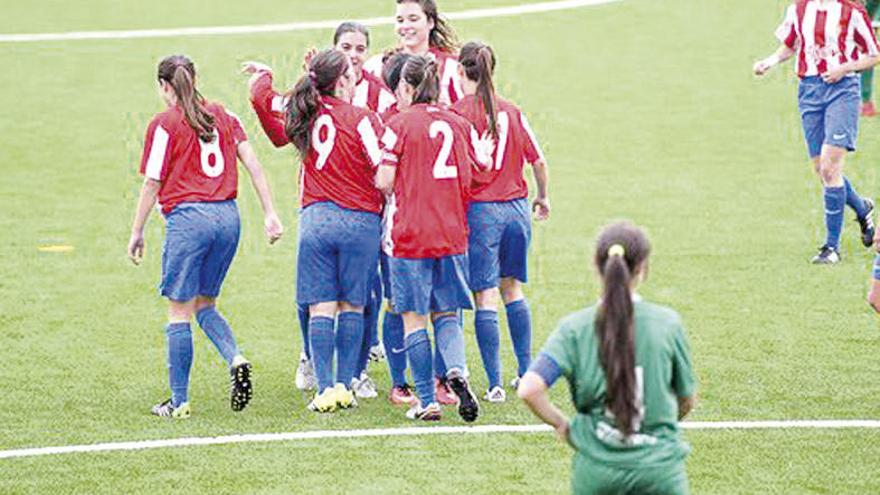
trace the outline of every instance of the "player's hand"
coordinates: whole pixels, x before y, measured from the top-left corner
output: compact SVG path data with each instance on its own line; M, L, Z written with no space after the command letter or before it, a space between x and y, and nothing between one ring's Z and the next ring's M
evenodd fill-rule
M144 251L144 239L142 233L132 232L128 245L127 251L129 259L136 265L139 265L143 257Z
M573 446L570 439L570 429L568 421L563 421L561 425L557 426L555 429L556 434L558 439L563 442L570 446Z
M311 61L314 56L317 55L318 51L316 48L312 47L307 50L307 51L303 58L303 71L308 72Z
M277 214L273 213L266 215L264 221L264 230L270 244L273 244L282 237L284 229L282 224Z
M242 63L242 67L241 72L245 74L255 74L263 72L273 73L272 68L267 65L260 62L254 61L247 61Z
M550 208L549 199L545 197L537 197L532 204L532 210L535 215L535 219L538 221L543 221L548 219L550 215Z
M757 76L762 76L768 72L773 66L765 59L763 60L756 61L753 67L753 73Z
M845 66L840 66L829 70L825 73L821 75L824 82L830 84L834 84L840 81L849 72Z

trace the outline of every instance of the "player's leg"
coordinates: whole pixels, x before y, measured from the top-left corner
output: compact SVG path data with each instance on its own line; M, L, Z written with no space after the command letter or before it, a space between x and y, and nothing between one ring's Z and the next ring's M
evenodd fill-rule
M337 367L336 383L335 385L337 405L342 408L348 408L357 406L352 386L364 337L364 306L352 304L341 300L338 309L338 321L336 339Z
M372 357L373 340L378 338L378 322L382 298L381 285L377 266L369 271L369 292L367 304L364 308L364 331L351 387L358 398L374 398L378 396L375 384L367 372L367 366ZM382 347L377 345L378 349Z
M373 275L373 285L371 293L373 297L371 299L371 318L369 323L370 333L370 345L369 360L376 362L380 362L385 359L385 351L380 339L379 326L379 322L384 296L384 287L377 267Z
M310 317L308 307L308 305L301 304L297 304L297 315L302 337L302 349L296 371L295 378L295 385L300 390L311 390L315 388L317 384L315 376L314 369L311 359L311 355L309 341L308 322Z
M467 278L469 268L466 254L442 257L436 261L433 268L432 281L431 306L436 344L447 366L446 378L449 386L459 399L458 413L467 423L477 419L479 412L479 406L466 377L465 347L459 310L472 308Z
M429 421L439 420L443 414L435 400L433 381L433 363L431 345L427 330L432 278L433 259L409 259L389 257L390 278L395 310L399 311L402 317L404 329L404 346L418 396L418 400L407 413L409 419Z
M861 108L860 112L862 116L871 117L876 115L876 108L872 100L873 88L874 69L873 67L860 72L861 84ZM875 20L880 4L880 0L868 0L865 6L870 19Z
M334 387L333 366L333 360L335 348L335 322L338 305L336 301L324 301L309 305L310 318L309 325L310 331L309 335L313 361L317 383L317 392L308 406L309 409L318 412L334 412L337 406L336 391Z
M518 385L518 379L525 374L531 363L531 353L532 327L530 307L523 291L523 285L528 279L527 265L528 261L528 253L531 237L531 220L528 202L525 198L504 203L506 224L499 251L501 282L501 296L505 304L509 331L518 365L517 377L513 383L515 389Z
M383 286L383 292L387 300L382 322L382 340L387 358L392 387L388 399L394 404L402 404L411 405L415 399L410 387L406 380L407 361L404 342L404 330L402 316L393 309L388 255L380 252L381 279Z
M880 314L880 253L875 256L872 273L872 284L867 297L867 301L876 312Z

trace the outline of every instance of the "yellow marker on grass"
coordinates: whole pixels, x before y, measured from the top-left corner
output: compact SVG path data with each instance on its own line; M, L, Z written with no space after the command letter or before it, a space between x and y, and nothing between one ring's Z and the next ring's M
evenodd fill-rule
M36 249L41 252L54 253L62 253L71 252L75 250L74 246L68 245L49 245L45 246L40 246Z

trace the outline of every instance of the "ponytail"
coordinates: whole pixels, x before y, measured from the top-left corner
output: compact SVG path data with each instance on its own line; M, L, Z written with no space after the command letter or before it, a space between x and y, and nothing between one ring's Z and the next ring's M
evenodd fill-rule
M498 139L497 120L497 105L493 77L496 61L493 51L489 46L481 42L476 41L467 43L462 49L459 56L459 61L464 69L467 78L477 83L477 95L482 104L488 120L488 129L493 139Z
M603 295L595 318L595 329L599 345L599 358L606 378L606 390L605 405L613 415L618 429L626 436L632 435L637 427L635 419L639 413L636 394L634 308L631 291L633 275L648 257L650 246L642 231L630 223L617 223L606 228L600 235L595 259L603 282Z
M308 73L302 76L289 94L285 120L285 133L290 141L297 149L302 157L305 157L311 144L311 132L321 104L321 97L334 95L336 84L348 68L349 64L348 58L340 51L330 49L317 53L309 62Z
M187 57L183 55L173 55L161 60L158 69L158 79L170 84L177 98L177 102L190 126L198 135L203 142L211 142L214 138L215 118L205 108L204 99L195 87L195 68L193 62Z
M433 57L419 56L411 56L404 64L402 71L402 79L407 83L414 88L414 92L412 104L427 103L429 104L434 103L438 100L440 92L439 80L436 63Z

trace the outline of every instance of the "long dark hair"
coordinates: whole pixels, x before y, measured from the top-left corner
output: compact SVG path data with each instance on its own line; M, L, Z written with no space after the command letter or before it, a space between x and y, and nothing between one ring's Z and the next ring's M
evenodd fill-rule
M383 81L392 92L396 91L397 88L401 79L402 71L405 64L412 56L401 52L399 52L392 55L385 60L383 65L382 76Z
M477 83L477 94L482 104L488 118L488 128L493 139L497 139L498 135L497 126L497 110L495 90L493 80L493 76L496 63L496 58L490 46L478 41L473 41L464 45L460 51L459 62L462 66L468 79Z
M458 45L458 41L454 31L445 19L439 15L437 5L435 0L397 0L396 4L410 3L414 3L418 4L424 13L427 19L433 21L434 27L429 34L429 46L436 48L448 53L454 53Z
M334 46L337 45L342 35L351 32L361 33L365 36L367 47L370 45L370 37L369 30L365 25L355 22L342 22L337 28L334 35L333 42Z
M342 52L332 49L321 51L311 58L307 73L301 77L294 87L290 96L287 108L285 126L285 132L289 140L299 151L303 158L307 154L310 144L311 129L317 115L322 96L329 96L334 94L336 83L349 67L349 60Z
M598 238L595 257L595 262L603 281L603 296L596 315L595 329L599 342L599 356L606 380L606 406L614 415L618 429L626 436L633 434L634 420L639 413L636 398L634 306L631 291L631 280L637 268L645 268L643 264L650 254L650 244L642 230L629 222L619 222L604 228Z
M215 117L206 111L204 98L195 87L196 72L194 64L191 59L184 55L170 55L159 62L157 73L157 79L168 83L172 88L177 98L177 102L191 128L196 131L202 141L209 142L213 140L214 135Z
M401 79L415 88L412 104L427 103L436 103L440 93L439 80L436 63L433 57L421 56L412 56L404 63L401 74Z

